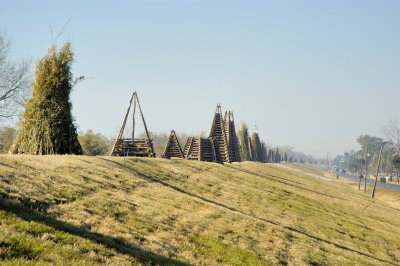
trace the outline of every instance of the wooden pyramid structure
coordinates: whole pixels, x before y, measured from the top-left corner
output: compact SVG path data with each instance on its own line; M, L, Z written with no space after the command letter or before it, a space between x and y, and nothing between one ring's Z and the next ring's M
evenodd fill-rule
M231 162L229 155L228 144L226 132L225 127L225 123L223 118L220 104L217 104L217 105L212 125L209 136L209 138L211 138L215 144L216 162L221 163L227 162Z
M225 114L224 118L225 130L227 139L228 147L228 154L230 162L241 162L241 155L240 151L238 138L236 134L234 120L233 112L231 111L226 111Z
M128 108L126 113L118 136L115 141L112 151L110 155L113 156L125 156L148 157L155 157L152 141L150 138L142 111L140 105L138 97L136 92L134 91L130 100ZM136 106L138 107L144 128L146 138L140 139L134 139L135 125L135 116ZM128 116L132 105L133 100L133 108L132 121L133 121L131 138L123 138L123 135Z
M185 145L184 152L184 157L187 159L192 160L196 160L210 162L217 162L216 159L215 144L212 138L201 138L189 137Z
M220 104L217 105L211 128L210 133L208 138L202 138L190 137L188 138L183 151L183 155L185 159L221 163L240 162L241 160L240 146L238 138L236 134L233 113L232 111L225 112L225 117L223 118Z
M171 130L169 138L163 154L162 157L165 158L170 159L171 157L184 158L184 155L181 149L181 147L178 140L174 130Z

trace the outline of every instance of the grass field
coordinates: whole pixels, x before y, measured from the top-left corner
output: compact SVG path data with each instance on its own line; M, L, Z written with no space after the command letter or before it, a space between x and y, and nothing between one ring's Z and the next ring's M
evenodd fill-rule
M349 264L372 265L400 265L400 193L378 188L375 199L357 190L358 185L331 182L315 178L283 168L278 165L248 162L223 165L195 161L177 160L73 156L26 156L0 155L0 264L113 264L238 265L338 265Z

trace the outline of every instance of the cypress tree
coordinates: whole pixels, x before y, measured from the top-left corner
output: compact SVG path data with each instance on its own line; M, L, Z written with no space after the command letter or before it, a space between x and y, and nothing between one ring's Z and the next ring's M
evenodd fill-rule
M250 161L251 159L249 148L249 143L248 139L249 139L248 133L248 129L246 124L244 123L243 122L240 129L238 132L239 139L240 141L240 145L242 153L242 160L245 161Z
M82 149L77 136L77 131L71 113L72 106L69 98L73 85L73 80L71 70L71 64L73 60L73 55L70 42L66 42L58 52L54 45L49 49L48 54L39 61L36 66L35 79L33 83L32 96L26 103L25 109L17 137L12 149L12 153L41 154L82 154Z
M269 163L276 163L276 150L275 150L271 148L272 149L269 149L268 155L268 159Z
M255 154L254 156L254 149L250 136L248 136L249 151L250 153L250 161L255 161L254 158Z
M261 141L262 158L262 162L268 162L268 158L267 160L268 156L267 149L266 145L264 141Z
M268 151L268 156L267 157L268 163L274 163L274 160L273 151L274 150L270 149Z
M279 150L277 147L275 154L275 163L280 163L281 161L281 156L279 152Z
M252 143L254 150L254 156L253 160L259 162L263 162L263 155L261 143L258 133L254 132L252 135Z

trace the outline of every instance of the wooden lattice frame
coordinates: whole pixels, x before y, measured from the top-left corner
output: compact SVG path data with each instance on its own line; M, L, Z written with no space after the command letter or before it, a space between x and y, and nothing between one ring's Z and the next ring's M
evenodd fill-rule
M183 153L180 145L178 139L174 130L171 130L169 138L166 146L163 153L162 157L164 158L168 158L168 159L172 157L180 158L184 158L184 154Z
M231 111L226 111L224 117L225 130L227 139L228 151L228 155L230 159L231 162L241 162L241 157L238 138L236 134L234 119L233 112Z
M147 128L145 120L143 114L136 91L134 91L131 97L128 108L125 115L121 128L113 146L110 156L138 156L155 157L153 146ZM135 117L136 107L137 106L140 114L144 129L146 137L145 139L134 139L135 127ZM124 139L123 135L132 104L133 101L133 107L132 120L133 124L132 128L131 139ZM126 151L124 147L128 147L132 149L130 152L130 150ZM122 147L123 153L121 150Z
M210 131L209 138L210 138L214 141L216 149L217 162L222 163L227 162L231 162L229 156L228 146L224 120L222 116L221 105L217 104L216 110L214 116L212 126Z

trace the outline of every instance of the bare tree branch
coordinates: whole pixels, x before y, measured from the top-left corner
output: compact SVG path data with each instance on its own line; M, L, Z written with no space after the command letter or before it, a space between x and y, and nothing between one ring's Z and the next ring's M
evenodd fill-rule
M0 36L0 118L9 118L16 115L24 104L24 99L28 94L30 83L30 62L23 60L18 62L9 60L9 43L6 39L4 34Z
M63 26L59 32L54 40L55 43L59 37L64 33L66 27L69 23L71 19L70 17ZM54 46L54 43L53 44Z
M400 126L399 121L395 120L389 120L389 122L385 125L382 126L382 130L387 139L394 145L397 154L400 154Z

